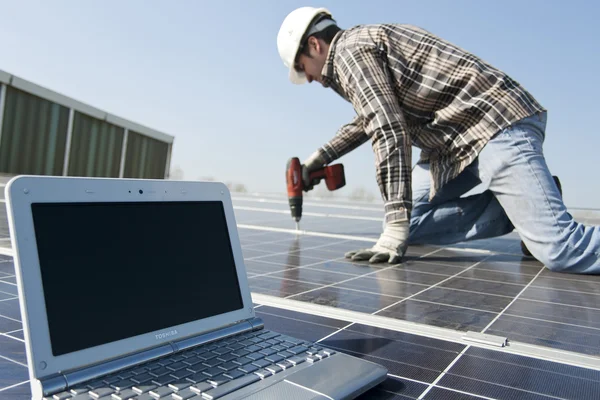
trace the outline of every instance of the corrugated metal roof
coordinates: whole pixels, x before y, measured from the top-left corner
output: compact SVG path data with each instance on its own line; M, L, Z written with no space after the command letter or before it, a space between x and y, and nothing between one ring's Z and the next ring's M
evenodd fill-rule
M0 71L0 81L6 84L56 103L102 120L104 120L127 129L133 130L141 134L166 143L174 143L174 137L165 133L109 113L41 86L1 70Z

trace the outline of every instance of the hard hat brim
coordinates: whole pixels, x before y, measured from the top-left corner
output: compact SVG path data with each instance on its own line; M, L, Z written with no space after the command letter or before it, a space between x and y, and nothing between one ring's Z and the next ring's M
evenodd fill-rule
M299 72L292 66L289 71L289 77L290 81L294 84L299 85L306 83L307 81L306 75L302 72Z

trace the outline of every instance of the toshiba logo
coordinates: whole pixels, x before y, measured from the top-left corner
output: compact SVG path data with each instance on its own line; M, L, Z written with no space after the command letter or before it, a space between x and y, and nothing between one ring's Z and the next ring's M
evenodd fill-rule
M169 331L161 333L155 335L155 338L158 340L167 338L178 334L178 331L176 330L173 330Z

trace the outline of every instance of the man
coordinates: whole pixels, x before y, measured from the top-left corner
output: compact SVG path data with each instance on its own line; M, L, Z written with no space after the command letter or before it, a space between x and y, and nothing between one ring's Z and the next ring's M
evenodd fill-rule
M546 111L524 88L505 74L474 55L418 27L399 24L360 25L346 30L339 28L326 8L303 7L290 13L282 23L277 40L279 54L289 71L289 79L295 84L316 81L333 90L353 105L357 116L303 163L304 174L330 163L370 140L375 157L376 177L385 205L385 225L381 236L372 248L353 251L345 255L353 260L398 263L410 244L448 244L503 235L516 229L520 233L524 248L551 270L578 273L596 273L600 271L600 228L577 223L567 211L558 187L545 162L542 147L545 135ZM421 158L411 172L411 145L421 149ZM481 183L487 188L482 194L460 197ZM317 182L306 182L309 190Z

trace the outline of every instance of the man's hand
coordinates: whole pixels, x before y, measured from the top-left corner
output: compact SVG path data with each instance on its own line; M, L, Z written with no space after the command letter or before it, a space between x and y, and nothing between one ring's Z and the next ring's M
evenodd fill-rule
M317 151L310 156L302 165L302 175L304 190L306 192L312 190L314 186L318 184L321 180L321 178L310 180L309 177L310 173L321 168L325 166L325 160L321 156L319 152Z
M345 254L345 257L357 261L369 260L370 263L388 262L390 264L395 264L400 262L407 249L407 244L409 233L409 221L395 222L386 224L384 231L375 245L371 248L352 251Z

